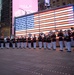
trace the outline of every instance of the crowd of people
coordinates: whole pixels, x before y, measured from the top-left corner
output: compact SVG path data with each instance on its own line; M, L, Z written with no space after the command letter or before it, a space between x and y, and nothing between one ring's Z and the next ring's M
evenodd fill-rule
M0 38L0 47L1 49L6 48L10 48L10 43L11 45L11 47L14 48L27 48L28 47L29 48L34 47L32 48L36 49L38 45L39 49L41 49L43 47L45 49L47 49L52 50L50 49L56 50L56 46L57 40L56 42L57 38L59 41L60 51L64 51L62 50L67 49L67 52L71 52L72 48L71 50L71 38L73 41L73 45L74 43L74 30L67 30L63 31L62 30L58 31L57 35L56 32L50 32L47 34L40 34L38 35L40 36L36 37L35 33L33 37L32 35L27 37L25 36L23 36L19 37L19 36L11 38L9 36L6 38L5 39L2 35Z

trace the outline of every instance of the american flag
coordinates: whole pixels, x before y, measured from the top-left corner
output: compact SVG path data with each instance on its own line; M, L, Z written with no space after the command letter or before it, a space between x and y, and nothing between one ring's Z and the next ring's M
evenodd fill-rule
M69 29L72 27L74 27L74 6L68 6L66 7L60 8L52 10L48 10L46 11L33 14L28 15L15 18L15 32L16 36L23 35L25 35L27 32L27 34L31 33L32 34L47 33L51 30L53 31L56 30L64 29L62 30Z

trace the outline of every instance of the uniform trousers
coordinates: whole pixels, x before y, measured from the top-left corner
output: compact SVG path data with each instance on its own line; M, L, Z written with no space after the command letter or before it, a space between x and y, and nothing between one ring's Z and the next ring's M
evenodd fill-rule
M21 43L17 42L17 48L20 48L20 44Z
M1 43L1 48L4 48L4 43Z
M25 41L24 43L24 48L28 47L27 46L27 43Z
M42 42L39 42L39 48L42 48Z
M59 41L60 49L61 50L63 50L63 41Z
M36 42L33 42L33 47L36 48Z
M67 47L68 51L71 51L71 42L69 42L71 41L67 42Z
M64 41L65 48L67 49L67 43L68 42Z
M72 37L71 40L71 46L74 46L74 39Z
M8 48L9 48L9 43L5 43L5 47Z
M46 43L46 42L43 42L43 46L45 50L47 46Z
M56 49L56 41L54 41L53 43L52 41L52 46L55 51Z
M51 42L49 42L47 46L49 50L50 48L51 50Z
M24 43L22 41L20 44L21 49L22 48L24 48Z
M28 43L28 48L31 48L31 43Z
M15 48L15 43L12 43L12 48Z

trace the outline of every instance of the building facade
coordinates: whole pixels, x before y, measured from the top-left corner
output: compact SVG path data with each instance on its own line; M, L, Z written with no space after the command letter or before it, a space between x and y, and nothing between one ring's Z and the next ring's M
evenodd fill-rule
M1 32L2 34L0 35L6 36L10 36L11 32L12 20L12 0L2 0L2 4L1 17Z
M67 5L74 5L74 0L38 0L38 7L39 11L40 11L48 9L55 8Z
M74 4L74 0L50 0L50 4L51 8L61 7L62 6Z

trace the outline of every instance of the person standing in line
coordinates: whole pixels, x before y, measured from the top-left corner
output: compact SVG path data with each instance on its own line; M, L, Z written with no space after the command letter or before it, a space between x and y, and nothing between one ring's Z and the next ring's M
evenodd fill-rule
M16 38L17 42L17 48L20 48L20 37L18 37Z
M63 34L64 34L64 42L65 48L67 51L67 38L66 40L67 36L67 31L65 30Z
M32 40L33 40L33 48L36 49L36 37L34 33L34 36Z
M63 38L64 36L62 31L61 29L59 33L58 31L59 43L60 47L60 51L63 51Z
M38 39L38 41L39 49L43 48L42 47L42 36L39 34Z
M47 37L47 46L50 51L51 49L51 39L50 32Z
M56 35L54 31L51 36L52 42L53 51L54 50L56 50Z
M1 49L5 48L4 47L4 38L5 37L1 36L0 41L1 45Z
M71 52L71 37L72 35L70 30L68 30L67 35L67 39L66 37L67 41L67 50L68 48L67 52Z
M24 37L22 36L21 35L20 42L20 47L23 48L24 48L24 43L23 40L24 42Z
M12 45L13 50L15 47L15 42L16 44L15 37L14 37L11 39Z
M45 34L44 33L43 42L43 46L45 50L47 47L47 38Z
M24 47L25 49L27 46L27 42L26 35L23 39Z
M72 32L73 44L74 47L74 29Z
M30 50L31 46L31 36L29 36L28 39L28 47Z
M9 36L5 39L7 40L6 44L6 48L9 49L10 47L10 37Z

